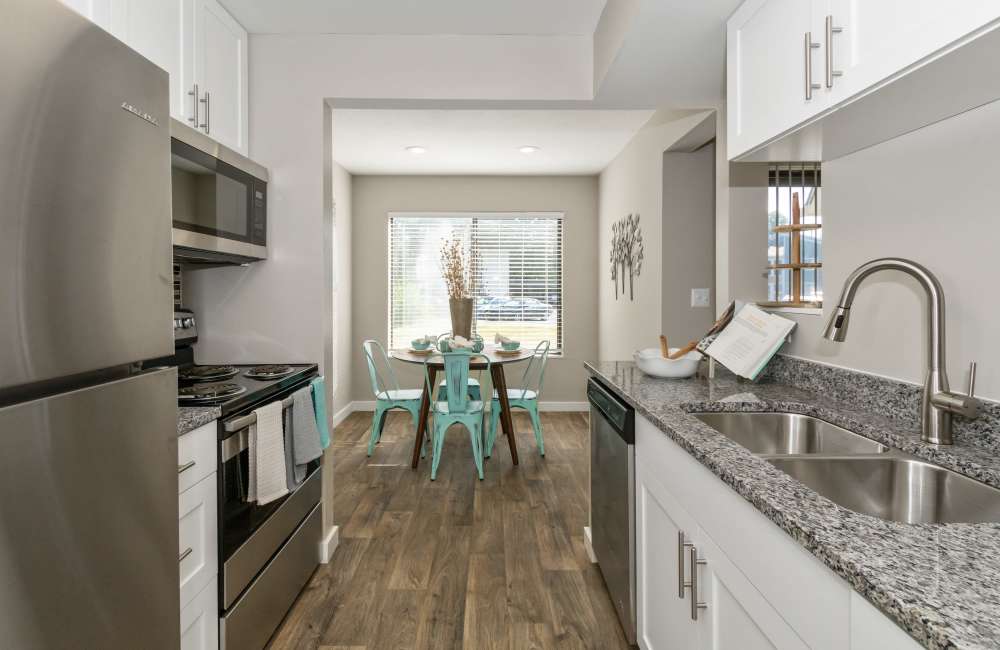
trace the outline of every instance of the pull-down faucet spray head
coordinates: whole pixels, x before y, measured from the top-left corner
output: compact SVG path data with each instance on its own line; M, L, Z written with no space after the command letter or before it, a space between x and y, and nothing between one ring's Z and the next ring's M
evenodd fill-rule
M850 315L850 307L846 307L838 305L831 317L827 325L824 333L824 337L829 340L837 342L844 342L847 337Z

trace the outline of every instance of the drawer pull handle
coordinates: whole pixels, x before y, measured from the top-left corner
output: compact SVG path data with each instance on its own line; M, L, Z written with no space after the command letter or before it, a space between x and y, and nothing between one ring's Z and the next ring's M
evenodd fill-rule
M678 597L683 600L685 596L685 590L692 585L685 580L685 549L694 546L690 543L685 541L685 533L679 530L678 535Z
M180 553L178 563L183 562L183 560L187 558L193 551L193 547L189 547L184 550L184 551Z
M709 606L704 602L699 602L698 575L698 566L707 564L707 560L698 558L697 548L691 544L690 552L691 576L690 585L692 590L691 595L691 620L698 621L698 609L705 609Z
M186 471L190 469L196 465L196 460L192 460L182 465L178 465L178 474L181 474Z

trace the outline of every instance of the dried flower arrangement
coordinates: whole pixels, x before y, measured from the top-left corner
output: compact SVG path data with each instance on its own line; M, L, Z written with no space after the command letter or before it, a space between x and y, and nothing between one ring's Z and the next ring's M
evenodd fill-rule
M449 299L469 299L473 298L478 266L478 257L475 253L467 254L461 240L457 239L443 242L441 249L440 268L447 287Z

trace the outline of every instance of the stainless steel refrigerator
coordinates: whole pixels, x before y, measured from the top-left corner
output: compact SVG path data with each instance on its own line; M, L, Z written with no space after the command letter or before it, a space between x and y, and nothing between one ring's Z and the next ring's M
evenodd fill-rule
M179 645L176 390L175 369L140 372L138 362L173 353L168 74L55 0L4 0L0 30L0 292L0 648L175 648Z

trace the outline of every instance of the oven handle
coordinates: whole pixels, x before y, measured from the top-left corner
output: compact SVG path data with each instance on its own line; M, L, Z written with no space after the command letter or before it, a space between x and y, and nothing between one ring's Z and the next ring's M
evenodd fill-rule
M252 424L256 423L256 413L252 413L224 422L224 431L228 433L235 433L250 426ZM289 396L281 401L283 410L291 407L293 403L293 397Z

